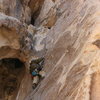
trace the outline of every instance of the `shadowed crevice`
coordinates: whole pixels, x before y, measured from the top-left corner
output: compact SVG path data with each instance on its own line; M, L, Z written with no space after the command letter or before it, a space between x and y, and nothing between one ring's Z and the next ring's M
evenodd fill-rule
M19 60L20 59L14 58L8 58L0 60L0 100L15 100L17 93L19 89L20 85L25 73L25 68L24 63Z

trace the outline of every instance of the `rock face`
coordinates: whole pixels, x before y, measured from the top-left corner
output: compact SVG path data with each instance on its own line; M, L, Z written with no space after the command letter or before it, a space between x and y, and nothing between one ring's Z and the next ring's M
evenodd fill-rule
M100 62L99 64L100 56L99 39L100 39L99 35L100 31L100 19L99 21L100 13L99 15L100 9L100 1L98 0L95 1L91 0L57 0L54 2L51 0L49 3L49 0L45 0L43 7L38 18L37 17L36 24L38 23L44 25L45 21L48 28L49 19L51 23L53 20L52 18L53 14L56 15L56 21L55 23L47 34L46 45L47 51L46 56L45 69L47 73L47 75L45 79L41 82L40 86L30 95L33 100L91 100L99 100L100 98L99 94L100 90L100 81L99 83L100 74L99 70ZM29 100L28 98L25 100ZM56 14L53 13L55 12ZM51 14L52 16L49 15Z
M21 83L18 91L15 100L90 100L100 100L100 67L99 69L100 63L100 17L100 1L98 0L92 1L94 0L1 0L0 3L0 55L0 59L11 58L16 58L23 62L25 66L26 71ZM32 59L35 59L42 56L45 56L45 63L44 70L46 71L46 75L45 79L41 81L41 82L35 90L31 90L31 81L30 76L28 71L29 67L29 63L30 63ZM7 100L14 100L13 98Z

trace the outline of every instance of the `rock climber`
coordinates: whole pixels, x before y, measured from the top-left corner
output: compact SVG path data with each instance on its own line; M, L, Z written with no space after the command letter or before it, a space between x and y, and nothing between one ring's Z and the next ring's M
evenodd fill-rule
M41 59L34 60L31 62L30 67L30 72L32 76L32 81L33 79L32 86L34 90L37 85L38 85L39 81L45 77L45 72L43 70L44 58L39 58Z

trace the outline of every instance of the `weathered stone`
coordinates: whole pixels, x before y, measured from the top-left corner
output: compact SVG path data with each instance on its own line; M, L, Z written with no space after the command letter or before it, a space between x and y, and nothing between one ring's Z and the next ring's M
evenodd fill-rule
M33 14L37 12L35 11L38 11L42 5L44 0L30 0L29 2L29 6L31 10L32 15Z
M100 40L96 40L93 44L97 46L99 49L100 47Z
M100 67L99 69L100 63L100 51L98 47L98 44L97 46L92 43L100 39L99 32L100 34L100 19L99 21L100 14L99 16L100 8L100 4L99 0L94 1L92 0L75 0L77 1L73 0L72 1L68 0L57 0L56 2L58 7L60 10L60 16L57 20L55 24L48 33L46 41L46 50L47 48L45 67L47 74L46 78L41 82L41 84L34 92L30 94L30 98L34 98L34 100L85 100L98 100L100 99L99 94L100 89L99 88L99 77ZM48 10L52 8L53 4L54 3L51 4L51 1L48 4L48 0L45 0L44 4L45 6L42 10L39 16L39 20L46 20L44 16L48 16L47 14ZM29 100L29 98L25 99ZM46 8L48 6L47 10ZM52 6L47 5L51 5Z
M2 13L0 13L0 60L2 59L11 58L13 58L11 59L16 58L23 62L24 62L24 68L26 71L22 79L20 81L22 82L19 82L20 87L18 86L19 91L15 89L16 91L13 92L20 93L20 94L22 97L17 96L19 100L23 100L25 97L27 93L28 93L31 86L31 81L29 81L27 82L28 79L30 79L30 75L28 73L28 68L29 66L25 63L27 62L28 64L29 60L33 54L31 53L33 52L30 48L29 46L32 46L33 43L28 42L26 43L25 44L25 39L30 36L27 35L29 34L25 25L24 25L17 19L16 18L5 15ZM13 100L17 97L14 95L10 97L7 96L8 99L9 97L9 100ZM26 87L27 86L26 91L25 88L22 88L23 84ZM5 95L4 93L2 96L3 98L0 98L0 100L2 99L4 100L4 97L3 95ZM29 38L29 40L30 41L32 41L32 38ZM10 73L11 74L10 72L7 76L9 77ZM23 94L24 89L26 92ZM7 65L10 66L10 63ZM3 93L1 89L0 91ZM2 72L5 73L5 72L6 71ZM21 77L21 75L18 76ZM29 88L28 91L27 88L28 88ZM28 43L29 45L26 44ZM19 74L18 72L17 74ZM23 79L23 83L22 81ZM3 71L3 68L2 69Z
M99 46L100 38L100 1L98 0L92 1L94 0L1 0L0 3L0 17L0 59L11 58L16 58L21 60L25 64L26 72L24 78L23 78L18 91L18 95L15 98L15 100L91 100L100 100L100 84L99 80L100 76L100 44ZM31 60L38 58L42 56L46 57L44 69L46 72L46 76L39 84L35 90L31 91L31 78L28 71Z
M36 27L34 27L34 26L30 24L28 27L27 31L29 31L27 32L34 35L36 32Z

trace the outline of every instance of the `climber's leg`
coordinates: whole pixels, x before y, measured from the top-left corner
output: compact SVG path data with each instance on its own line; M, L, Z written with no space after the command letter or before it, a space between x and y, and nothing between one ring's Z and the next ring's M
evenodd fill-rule
M39 82L39 76L34 76L32 85L33 89L36 87Z
M44 78L46 75L45 71L40 71L39 74L41 78Z

